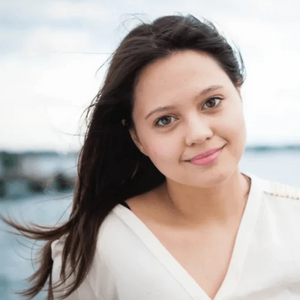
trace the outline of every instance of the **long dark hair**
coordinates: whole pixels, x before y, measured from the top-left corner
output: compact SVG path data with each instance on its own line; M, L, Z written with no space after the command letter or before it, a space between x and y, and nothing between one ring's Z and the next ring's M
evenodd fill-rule
M21 294L30 299L36 295L44 288L48 286L48 300L53 299L51 246L52 241L65 237L62 258L61 277L66 279L70 275L74 275L74 279L64 295L65 298L78 288L85 278L91 266L96 248L97 234L102 223L111 210L119 203L131 197L147 192L164 182L165 178L147 157L140 152L131 139L128 129L134 127L132 117L135 83L142 70L148 65L157 60L168 56L175 51L190 50L200 51L209 55L214 59L226 73L236 87L242 84L244 80L244 67L240 52L232 47L228 42L217 30L213 24L206 20L201 21L190 15L186 16L176 15L162 17L149 24L143 23L132 30L123 40L113 54L110 63L103 86L87 110L86 116L88 124L84 144L81 150L78 163L78 178L75 188L72 211L67 222L55 228L47 228L36 225L24 227L10 220L5 220L26 237L36 240L47 241L40 252L38 269L31 277L31 286Z

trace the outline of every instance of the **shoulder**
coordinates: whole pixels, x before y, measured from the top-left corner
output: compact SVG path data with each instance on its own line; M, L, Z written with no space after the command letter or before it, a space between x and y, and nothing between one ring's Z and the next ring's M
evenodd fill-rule
M98 236L97 247L97 252L100 257L106 261L110 260L110 257L114 259L115 255L125 257L132 250L132 246L133 242L137 237L136 233L137 221L131 210L118 203L108 215L103 222L100 227ZM122 249L122 254L120 254L120 249Z
M114 251L120 251L122 244L122 236L126 230L126 226L120 217L115 213L113 208L100 227L96 243L96 250L91 267L85 279L79 288L69 297L65 300L92 299L90 300L99 299L115 299L117 291L116 292L115 280L111 272L110 264L114 255L115 255ZM60 275L62 263L62 256L65 243L65 237L63 237L58 240L55 240L51 245L51 256L53 261L52 276L53 283L60 283ZM70 284L74 278L73 274L63 286ZM62 295L62 292L54 290L54 294L58 297Z
M109 252L110 248L115 247L119 247L125 238L133 234L130 228L130 219L127 214L131 213L130 210L118 204L107 216L102 223L99 229L97 240L95 260L99 264L102 260L102 254L108 254L104 252ZM51 255L52 259L57 266L60 266L64 246L66 237L64 236L59 239L51 243Z
M278 251L281 249L282 253L288 253L292 257L299 260L300 240L299 230L300 228L300 188L295 186L280 182L272 181L266 181L260 194L259 207L256 223L256 237L260 244L270 245L265 247L270 247L270 253Z
M259 176L253 174L247 173L252 180L252 197L258 200L257 204L259 205L261 213L265 214L283 216L283 214L291 216L300 217L300 187L295 186L287 184L282 182L278 182L273 180L265 179Z
M99 229L97 238L96 259L100 254L100 257L102 253L109 245L113 245L120 240L120 236L125 235L128 230L128 225L126 224L127 220L126 215L128 209L118 204L107 216L102 223ZM63 250L65 243L66 237L64 236L59 239L60 240L55 240L51 245L51 256L53 261L58 264L62 256Z
M265 194L275 198L286 198L292 200L300 200L300 187L289 185L285 183L273 181L268 181L268 183L265 187L264 192Z
M297 186L290 185L282 182L278 182L273 180L267 179L248 172L244 172L247 176L251 178L256 190L263 193L267 198L272 199L279 198L283 200L284 198L292 200L300 200L300 180L299 183L299 187Z
M277 216L277 219L283 219L287 222L299 222L300 227L300 188L292 185L287 184L282 182L278 182L270 180L263 180L262 190L261 199L261 208L264 209L264 215Z

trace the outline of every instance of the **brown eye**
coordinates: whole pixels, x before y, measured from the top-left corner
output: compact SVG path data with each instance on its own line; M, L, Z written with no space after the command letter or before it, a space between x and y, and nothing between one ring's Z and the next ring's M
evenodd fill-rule
M162 117L158 119L157 120L155 123L155 125L159 127L163 127L168 125L172 123L173 119L175 119L174 117L170 116L166 116Z
M208 108L213 108L219 105L219 104L222 100L220 98L214 97L215 98L211 98L206 101L204 105L208 104ZM216 101L219 101L218 104L215 104Z

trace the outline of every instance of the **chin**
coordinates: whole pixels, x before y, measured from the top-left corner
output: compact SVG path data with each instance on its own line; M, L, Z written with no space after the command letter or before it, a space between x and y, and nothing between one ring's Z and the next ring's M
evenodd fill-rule
M225 182L226 181L235 173L237 167L235 164L234 168L230 165L226 164L226 166L220 167L222 166L217 166L211 169L208 169L204 171L202 170L197 174L194 172L185 176L182 176L177 182L184 185L197 187L200 188L212 188L217 186Z

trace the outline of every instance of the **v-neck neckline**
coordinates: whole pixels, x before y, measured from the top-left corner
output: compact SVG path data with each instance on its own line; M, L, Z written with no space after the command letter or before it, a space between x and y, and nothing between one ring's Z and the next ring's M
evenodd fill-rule
M217 293L213 299L211 299L197 282L164 246L149 228L145 224L142 220L135 215L132 211L120 204L113 208L113 212L127 224L156 258L161 264L178 282L194 300L219 300L229 297L238 282L242 272L243 266L251 240L252 234L254 230L260 205L261 191L258 178L254 175L247 172L241 172L251 178L251 184L247 202L244 211L238 230L231 257L225 277Z

